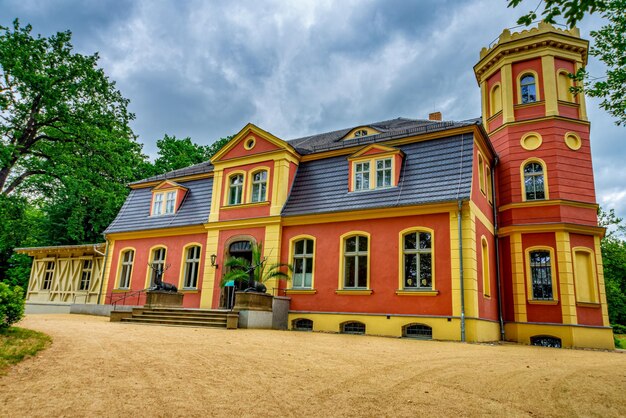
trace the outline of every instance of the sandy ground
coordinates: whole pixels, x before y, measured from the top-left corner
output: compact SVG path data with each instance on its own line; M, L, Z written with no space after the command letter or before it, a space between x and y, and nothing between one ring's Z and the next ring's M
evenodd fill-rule
M45 332L53 337L52 347L15 366L0 381L0 416L359 416L524 416L624 416L626 412L626 353L556 349L510 345L480 345L329 334L256 330L230 330L134 325L108 322L108 318L74 315L31 315L18 325Z

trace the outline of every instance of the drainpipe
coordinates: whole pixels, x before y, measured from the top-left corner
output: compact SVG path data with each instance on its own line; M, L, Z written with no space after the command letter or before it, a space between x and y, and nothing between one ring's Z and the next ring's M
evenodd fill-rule
M465 319L465 308L464 287L463 246L462 242L463 238L462 231L462 200L458 200L458 210L457 214L458 224L459 254L460 262L460 273L461 313L461 341L464 342L466 341Z
M110 241L106 240L106 245L104 254L96 250L95 246L94 245L94 250L98 253L104 255L103 263L102 266L101 281L97 302L98 306L101 302L101 299L103 288L105 272L109 249L109 242Z
M499 237L498 230L498 219L495 182L495 168L499 162L499 158L496 156L494 160L494 164L491 168L491 184L493 209L494 229L494 243L495 251L496 271L497 293L497 298L499 317L501 341L505 341L505 330L503 316L502 290L500 266Z

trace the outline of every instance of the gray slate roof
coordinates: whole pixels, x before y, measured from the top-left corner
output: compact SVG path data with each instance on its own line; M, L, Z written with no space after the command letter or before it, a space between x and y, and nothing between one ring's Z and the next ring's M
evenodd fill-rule
M413 135L450 129L458 127L480 124L480 119L472 119L458 122L454 121L442 121L418 120L403 118L389 120L361 125L358 126L369 126L381 132L380 134L345 140L341 139L355 127L294 139L287 142L292 146L302 155L354 146L365 145Z
M159 181L176 178L199 174L209 173L213 171L213 165L208 161L180 169L171 171L164 174L154 176L144 179L130 183L130 185L134 185L149 182L155 181Z
M380 190L352 192L348 192L349 163L346 156L341 156L300 163L290 195L282 213L285 216L327 213L352 210L401 206L468 199L470 194L472 171L473 134L464 134L451 137L409 144L398 147L405 153L405 157L398 187Z
M188 188L187 194L178 211L174 215L149 216L151 200L152 188L132 189L116 218L105 230L105 234L173 227L196 225L200 225L208 221L211 204L213 178L209 178L178 183L182 186Z

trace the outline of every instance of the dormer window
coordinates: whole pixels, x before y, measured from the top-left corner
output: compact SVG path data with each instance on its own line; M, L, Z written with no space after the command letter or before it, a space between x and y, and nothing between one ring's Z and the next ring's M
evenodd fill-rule
M378 160L376 162L376 187L378 188L391 187L392 183L392 161L391 157L386 159Z
M354 137L363 137L368 135L368 131L365 129L359 129L361 130L357 130L354 134Z
M153 206L152 215L155 216L160 215L162 214L163 200L163 193L159 193L154 195Z
M230 177L229 184L229 205L236 205L242 203L244 178L242 174L237 174Z
M165 214L170 214L174 213L175 209L176 197L176 192L174 191L169 191L171 192L167 192L166 197Z
M350 166L351 177L349 183L348 188L350 192L383 189L394 187L398 185L399 177L399 172L404 154L400 149L376 144L372 144L362 149L348 158Z
M152 199L151 216L169 215L176 213L183 198L188 189L181 185L170 180L166 180L155 187L152 191Z
M361 163L356 163L355 167L354 190L367 190L370 188L369 183L369 176L370 166L369 162L365 162Z

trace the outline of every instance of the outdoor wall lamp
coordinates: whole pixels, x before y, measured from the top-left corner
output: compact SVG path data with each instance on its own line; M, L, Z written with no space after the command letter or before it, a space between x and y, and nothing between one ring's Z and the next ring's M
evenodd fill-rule
M210 255L211 266L217 268L218 266L217 262L216 264L217 255L215 254L211 254L213 255Z

